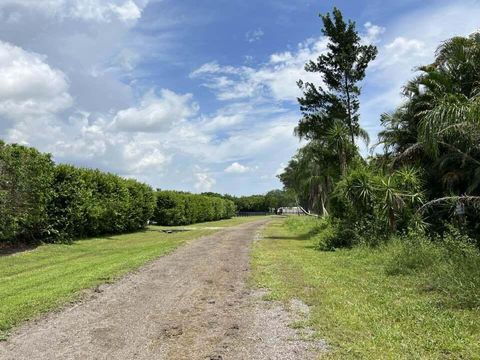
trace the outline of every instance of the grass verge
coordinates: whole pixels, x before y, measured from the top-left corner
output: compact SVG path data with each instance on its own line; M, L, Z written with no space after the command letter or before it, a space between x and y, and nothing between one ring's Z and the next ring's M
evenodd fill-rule
M288 301L293 298L299 298L311 306L311 316L308 325L317 330L318 336L325 339L330 345L330 351L321 357L329 359L480 359L480 308L465 309L446 306L443 293L425 289L425 276L418 273L390 275L385 266L396 252L395 243L377 249L361 248L323 252L317 250L317 240L310 235L311 227L295 221L288 226L281 220L271 221L264 232L264 239L255 244L252 254L253 280L257 286L271 289L271 299Z
M258 218L240 218L197 224L195 230L168 234L157 231L157 227L151 227L144 231L129 234L80 240L70 244L46 244L31 250L10 255L0 256L0 339L5 339L12 327L39 314L56 308L78 298L82 290L112 281L122 275L138 268L147 262L168 253L189 240L215 232L211 229L202 229L202 227L228 227L259 219Z

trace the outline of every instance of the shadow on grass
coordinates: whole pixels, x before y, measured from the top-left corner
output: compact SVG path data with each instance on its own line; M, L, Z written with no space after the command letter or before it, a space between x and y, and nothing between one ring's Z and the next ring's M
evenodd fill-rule
M33 244L27 244L23 243L21 244L4 244L0 246L0 257L5 256L7 256L28 251L33 250L39 246L41 245L41 243Z
M311 235L307 234L300 234L302 235L290 236L287 235L283 236L264 236L264 239L275 240L292 240L305 241L310 239L311 237Z

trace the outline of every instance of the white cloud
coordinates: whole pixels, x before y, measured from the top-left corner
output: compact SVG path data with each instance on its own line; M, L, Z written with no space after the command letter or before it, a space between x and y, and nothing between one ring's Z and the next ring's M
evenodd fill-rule
M112 11L117 14L118 18L123 21L127 22L129 21L133 21L139 19L141 16L142 11L141 10L132 0L129 0L124 3L120 5L112 4L111 7Z
M256 68L249 66L223 66L215 62L206 63L190 74L192 78L201 80L204 86L214 91L219 100L236 100L262 97L276 101L296 102L301 93L297 86L297 80L301 80L321 84L323 79L318 74L306 72L304 68L307 61L314 60L326 51L327 41L324 36L317 38L310 38L298 44L295 50L273 53L267 62ZM384 32L384 28L368 22L365 25L366 33L364 37L368 43L376 43Z
M225 114L219 114L210 119L209 118L205 118L201 125L203 131L210 132L214 133L223 130L229 130L236 126L241 124L245 120L245 116L242 114L233 114L229 115Z
M146 94L138 106L122 110L117 113L113 120L112 127L122 131L145 132L159 132L169 130L174 124L194 116L198 111L198 105L192 101L192 94L179 95L172 91L166 89L162 89L158 97L153 90Z
M241 164L237 162L234 162L226 168L225 167L224 172L228 173L241 174L248 172L251 170L250 168Z
M3 0L0 4L0 9L13 6L23 7L29 10L39 11L48 16L55 17L62 19L68 18L79 19L87 21L109 22L115 19L125 22L137 21L141 16L142 9L132 0L39 0L35 1L29 0Z
M206 63L192 73L190 77L203 80L203 85L213 90L219 100L233 100L260 97L272 98L273 100L294 102L301 93L296 84L299 79L307 81L321 82L321 78L317 74L307 73L304 69L306 61L317 58L326 48L326 42L323 38L309 39L299 44L296 50L272 54L268 62L257 68L246 66L235 67L231 66L222 66L215 62Z
M133 50L124 48L120 52L116 58L116 61L121 68L127 71L130 71L134 69L137 65L141 58L140 54L137 52Z
M141 142L140 139L134 139L126 144L123 149L123 156L125 163L129 165L127 169L126 169L129 174L141 174L156 173L159 171L163 170L164 166L171 160L171 157L164 154L161 150L158 141Z
M375 25L370 22L368 22L364 24L366 31L366 33L362 39L365 43L374 44L379 42L381 35L385 33L386 28L376 25Z
M210 191L215 184L216 184L216 180L207 173L205 172L199 172L195 173L196 182L194 186L197 191L204 192Z
M252 43L258 41L263 37L264 33L262 29L260 27L259 29L248 31L245 35L246 40L250 43Z
M34 53L28 52L17 46L4 42L0 41L0 114L8 118L17 120L22 119L26 116L30 116L35 115L39 116L52 114L65 109L71 106L73 100L68 91L69 87L68 79L64 73L49 66L45 61L45 57Z

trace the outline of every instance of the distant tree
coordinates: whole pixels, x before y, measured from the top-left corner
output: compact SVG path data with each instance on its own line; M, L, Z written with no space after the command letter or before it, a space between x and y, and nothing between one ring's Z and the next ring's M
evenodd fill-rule
M269 208L274 208L276 209L282 207L288 207L295 206L297 203L296 199L295 194L292 190L280 190L272 190L268 192L265 196L265 205Z

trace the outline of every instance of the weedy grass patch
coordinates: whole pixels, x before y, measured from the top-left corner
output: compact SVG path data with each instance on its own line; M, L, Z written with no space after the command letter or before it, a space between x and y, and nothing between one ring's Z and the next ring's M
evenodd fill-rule
M449 292L429 284L434 275L429 269L440 261L434 255L423 263L417 259L411 259L417 270L393 271L392 259L400 257L402 249L397 242L389 242L375 248L361 246L333 251L318 251L318 235L315 230L319 225L317 220L304 218L300 220L292 218L285 221L279 220L271 222L264 232L262 241L256 243L252 254L253 280L256 286L271 289L269 298L284 301L299 297L312 308L309 325L316 329L317 335L328 342L331 350L321 358L334 359L480 359L480 308L452 305L451 293L460 290L450 282ZM437 277L445 283L449 277ZM426 252L430 255L430 249L420 249ZM443 266L448 266L447 262L442 262Z

